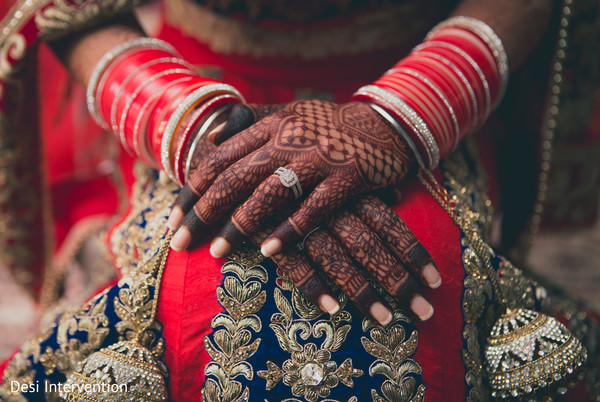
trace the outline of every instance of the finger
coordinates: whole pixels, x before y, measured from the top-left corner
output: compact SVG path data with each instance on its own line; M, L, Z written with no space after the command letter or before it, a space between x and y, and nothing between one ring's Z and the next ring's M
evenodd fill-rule
M238 244L242 238L258 230L263 224L265 218L271 216L274 212L290 205L299 193L291 187L285 187L286 179L277 173L273 173L260 184L253 193L234 213L231 218L231 222L224 227L211 247L211 254L217 258L223 256ZM305 189L312 188L321 178L323 174L302 162L298 161L285 166L287 172L293 171L298 177L300 188Z
M294 214L275 229L272 234L268 236L261 248L261 252L267 257L271 256L279 252L285 247L294 244L306 234L320 223L329 214L336 209L349 197L355 194L356 190L359 186L358 180L349 179L341 174L326 177L309 195Z
M224 143L208 155L204 163L200 164L191 176L189 180L182 189L176 199L168 221L169 228L174 229L180 224L183 217L196 203L200 197L210 186L221 172L235 162L241 159L266 143L269 137L267 130L256 129L252 127Z
M275 156L270 153L266 146L254 152L228 167L225 171L220 174L210 187L193 207L196 214L202 221L208 224L212 224L217 220L226 212L230 210L242 200L248 197L259 185L262 182L270 176L281 163Z
M422 291L417 282L390 252L376 234L355 215L348 211L342 211L336 215L329 225L331 232L354 259L363 266L380 285L396 300L406 307L410 306L413 299ZM433 316L433 307L425 300L426 306L417 305L417 311L412 310L423 322Z
M245 104L247 105L238 104L233 107L227 121L223 126L215 128L209 135L209 138L217 145L221 143L269 115L281 110L286 104L265 105L259 104Z
M392 319L392 314L391 310L385 301L379 296L353 264L348 255L338 241L332 236L324 230L317 230L305 239L304 244L307 253L313 262L319 266L323 271L327 275L344 291L362 313L371 317L383 325L387 325Z
M305 256L299 253L295 249L291 249L274 257L273 260L278 266L292 282L305 296L310 302L318 306L321 310L331 314L337 313L340 309L340 305L324 281L313 268ZM261 244L266 236L275 226L267 226L255 233L251 238L256 245Z
M376 197L369 195L360 198L352 204L352 208L356 215L378 235L395 255L401 260L404 265L412 271L426 284L431 288L436 288L440 286L442 281L436 265L428 251L418 240L402 219L388 206Z

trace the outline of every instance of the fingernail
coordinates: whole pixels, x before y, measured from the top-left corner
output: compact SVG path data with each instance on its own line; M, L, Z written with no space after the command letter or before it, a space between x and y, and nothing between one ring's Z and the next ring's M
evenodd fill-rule
M181 251L185 249L188 245L191 239L191 236L189 232L186 227L180 227L174 235L171 241L170 245L173 250L177 251Z
M435 289L439 287L442 283L441 277L438 271L433 264L429 263L431 264L427 264L423 270L423 276L430 288Z
M261 252L265 257L269 257L277 253L281 250L282 246L282 242L278 239L274 238L274 239L267 240L266 242L262 244L261 248Z
M219 258L223 257L229 253L230 249L230 245L228 241L224 238L222 237L217 237L213 242L211 245L210 250L210 254L215 258Z
M324 294L319 297L318 302L321 309L325 311L331 315L335 314L339 311L340 307L338 302L332 296L325 294Z
M431 318L434 312L434 310L432 306L424 297L420 295L416 295L411 301L410 306L412 311L419 317L421 321L425 321Z
M179 206L174 206L169 216L167 224L168 228L172 230L175 230L181 222L184 216L183 212Z
M392 320L393 316L391 311L380 302L376 302L370 306L370 314L381 324L385 326L389 324Z
M214 139L217 134L223 129L226 123L225 121L214 128L208 135L208 137L207 137L210 142L214 142Z

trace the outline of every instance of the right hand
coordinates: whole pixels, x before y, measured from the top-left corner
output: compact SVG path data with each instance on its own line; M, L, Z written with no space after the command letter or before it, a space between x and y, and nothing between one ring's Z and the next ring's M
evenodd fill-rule
M316 269L327 275L356 305L359 310L383 324L388 324L392 317L389 305L368 282L367 277L371 277L403 307L410 310L423 321L430 318L433 313L433 308L424 294L422 284L436 289L441 283L441 279L430 255L398 215L388 206L375 196L367 195L349 203L334 214L327 223L304 238L304 253L290 247L278 255L271 256L274 261L306 297L324 311L334 314L340 308L337 300ZM209 135L210 142L220 143L269 114L280 109L285 105L264 106L260 105L238 106L234 108L225 125L218 128ZM244 238L229 220L211 246L211 254L216 257L223 257ZM193 204L189 199L197 199L191 194L186 194L186 186L174 204L180 219L169 219L170 227L174 229L185 213L192 209ZM259 246L280 221L272 218L250 237ZM369 273L363 275L353 261L361 265Z

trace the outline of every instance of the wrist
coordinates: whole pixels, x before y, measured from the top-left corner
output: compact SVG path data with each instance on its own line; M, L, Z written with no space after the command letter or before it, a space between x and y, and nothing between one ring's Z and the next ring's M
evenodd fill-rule
M449 154L465 136L481 126L502 97L508 76L508 65L502 43L490 28L482 22L471 18L455 17L437 26L428 34L424 42L372 84L361 88L355 93L352 99L376 105L375 110L387 120L392 119L399 125L396 130L409 144L421 167L430 170L437 166L439 159Z
M110 129L118 138L126 151L135 155L152 167L162 169L174 181L183 186L189 151L194 142L194 137L202 135L206 132L207 121L212 122L215 114L222 114L222 107L243 102L243 98L235 88L208 78L198 76L191 65L182 60L171 46L159 40L146 38L139 38L121 44L104 55L95 68L88 85L87 98L88 108L96 121L105 128Z

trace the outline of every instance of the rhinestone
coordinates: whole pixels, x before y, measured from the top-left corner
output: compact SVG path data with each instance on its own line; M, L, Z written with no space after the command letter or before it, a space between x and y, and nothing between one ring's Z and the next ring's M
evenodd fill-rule
M321 383L324 378L324 370L319 364L315 363L308 363L301 369L300 373L304 383L307 385L315 386Z

